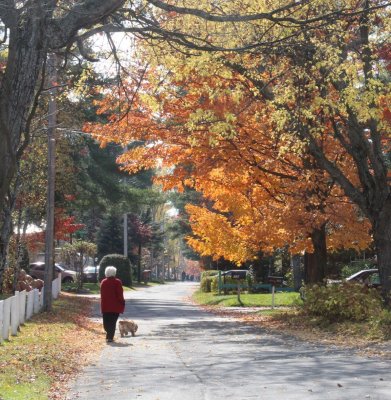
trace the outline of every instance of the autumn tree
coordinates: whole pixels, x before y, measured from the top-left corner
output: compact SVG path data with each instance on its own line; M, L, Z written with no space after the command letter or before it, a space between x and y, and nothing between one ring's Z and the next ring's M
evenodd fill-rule
M246 25L233 24L234 36L213 22L224 21L224 16L212 19L209 12L203 12L198 9L186 10L192 17L180 18L183 8L172 5L165 7L178 16L167 21L167 26L179 28L185 24L195 36L202 28L198 18L210 21L208 35L203 47L214 47L216 51L223 48L235 50L241 45L242 53L232 52L224 56L210 54L210 58L238 73L253 84L255 97L266 103L272 120L274 138L283 138L288 147L283 150L299 156L304 152L313 158L317 169L323 170L371 223L383 285L383 294L386 299L391 288L390 271L391 248L390 239L390 186L387 159L390 144L388 131L390 122L388 118L389 86L387 75L388 62L384 54L384 45L389 29L389 10L386 3L344 3L345 9L331 2L300 3L287 5L287 9L295 10L295 16L286 17L284 31L279 24L280 19L265 32L259 21ZM196 54L193 59L187 54L189 70L209 56ZM165 62L165 71L176 71L177 57ZM287 43L270 43L278 38ZM235 8L236 4L228 5L226 10ZM303 30L297 30L298 24L302 24ZM327 24L322 17L328 15ZM232 22L240 21L238 15Z
M378 126L368 122L373 116L363 121L352 103L347 109L343 108L343 117L349 121L344 126L360 125L357 137L348 137L352 129L342 130L341 144L353 153L360 179L360 187L355 186L323 152L314 133L313 120L308 122L292 108L292 104L299 104L305 91L313 88L304 81L299 70L304 59L306 68L315 67L311 74L329 79L323 87L334 86L343 96L342 102L351 103L353 97L350 90L373 93L372 74L378 71L373 64L377 57L377 49L369 45L382 36L377 33L370 35L379 23L387 24L387 2L357 2L309 1L283 2L274 8L265 0L222 2L168 2L157 0L148 0L138 3L123 1L88 0L81 2L24 2L5 0L0 2L0 19L4 26L6 58L1 79L0 124L0 139L3 144L0 150L0 190L1 230L8 231L4 224L4 205L17 164L29 140L29 128L42 86L46 57L49 52L69 53L76 45L83 56L92 59L84 43L96 33L103 32L108 35L113 32L137 33L159 44L166 40L170 41L171 49L177 50L178 46L214 52L230 50L239 54L228 62L231 66L254 81L261 95L276 106L280 116L279 127L308 142L309 149L318 162L344 189L346 194L358 205L371 221L374 229L384 290L389 291L391 283L386 265L390 265L389 225L380 221L389 221L389 188ZM363 62L355 78L364 76L364 85L349 84L343 75L338 74L340 67L323 75L323 69L330 70L328 66L317 65L319 60L331 60L341 67L353 58ZM276 90L275 78L283 76L287 70L294 72L280 87L289 87L293 89L288 102L282 101L286 92ZM377 88L377 96L367 98L369 109L375 108L385 90ZM7 242L0 244L0 274L4 265ZM362 134L362 128L370 130L372 143L368 147L366 134ZM258 65L269 67L273 74L264 76ZM340 136L341 130L337 123L336 136ZM331 44L331 52L325 48ZM332 107L332 116L337 107Z
M344 198L332 182L328 182L323 172L309 166L309 157L303 158L282 151L285 144L286 148L292 143L281 138L279 146L271 135L269 112L264 103L253 99L251 83L233 74L224 66L217 66L208 60L199 70L185 68L180 72L181 80L168 79L163 85L154 72L151 77L160 81L160 90L154 95L143 94L143 103L125 116L115 117L109 125L89 125L85 128L105 141L127 142L142 137L148 145L143 148L134 148L119 158L124 169L135 171L142 167L152 167L157 160L161 160L168 173L157 178L166 189L192 187L202 192L207 200L201 205L189 207L193 229L199 239L192 238L188 241L202 254L225 258L234 262L243 262L251 258L262 248L269 251L290 243L293 249L302 250L311 246L308 240L314 232L334 223L334 229L329 229L329 233L333 233L333 248L340 246L356 246L347 234L343 239L335 240L339 232L346 231L346 225L354 226L353 221L358 220L354 210L348 202L342 206ZM126 100L127 96L120 98L109 95L100 106L107 113L111 106ZM357 223L356 228L362 235L359 247L368 244L368 237L365 233L365 224ZM324 267L311 279L318 282L325 277ZM341 218L344 213L347 208L351 210L348 218ZM158 109L160 118L154 117Z

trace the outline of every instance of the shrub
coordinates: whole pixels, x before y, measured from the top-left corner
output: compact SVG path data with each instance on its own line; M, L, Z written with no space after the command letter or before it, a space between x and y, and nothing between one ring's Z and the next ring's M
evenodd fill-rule
M218 270L206 270L201 273L201 279L205 277L212 276L214 276L218 274Z
M212 276L211 279L211 291L213 292L217 292L218 290L218 284L219 278L218 280L218 275L216 276Z
M291 269L285 274L284 279L284 281L287 287L294 288L295 284L294 281L293 270Z
M391 336L391 312L388 310L382 310L382 311L379 315L373 316L370 318L369 325L372 331L379 336L381 336L385 339L389 340Z
M128 258L122 255L118 254L111 254L103 257L100 263L99 272L99 279L100 281L105 278L105 270L107 266L114 266L117 270L117 278L119 278L125 286L132 286L132 266Z
M200 283L200 290L203 292L211 292L211 284L213 277L211 276L203 276Z
M357 283L344 283L339 285L325 286L313 285L315 286L305 288L305 301L303 305L304 310L310 315L321 316L331 322L348 320L353 321L363 321L381 313L382 309L382 301L380 295L376 289L369 288Z
M246 277L246 282L249 289L250 291L252 287L252 285L253 285L255 281L254 275L251 271L251 273L248 273Z

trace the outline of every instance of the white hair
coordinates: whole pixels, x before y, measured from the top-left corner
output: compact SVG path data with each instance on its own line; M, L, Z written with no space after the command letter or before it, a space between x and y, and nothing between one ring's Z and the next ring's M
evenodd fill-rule
M105 276L108 277L115 277L116 275L117 269L113 266L108 266L107 268L106 266L105 272Z

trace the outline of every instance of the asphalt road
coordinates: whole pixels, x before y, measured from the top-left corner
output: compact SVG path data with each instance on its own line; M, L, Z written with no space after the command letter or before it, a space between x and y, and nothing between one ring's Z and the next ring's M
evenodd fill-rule
M191 283L177 283L153 287L135 292L128 292L124 318L135 320L140 327L135 337L120 338L117 331L116 342L105 347L97 363L86 368L73 384L68 396L69 400L138 400L248 400L252 399L267 400L319 400L356 400L360 399L383 400L391 399L391 361L363 358L355 355L353 351L305 343L288 336L268 333L259 328L241 324L234 320L206 313L184 300L196 288Z

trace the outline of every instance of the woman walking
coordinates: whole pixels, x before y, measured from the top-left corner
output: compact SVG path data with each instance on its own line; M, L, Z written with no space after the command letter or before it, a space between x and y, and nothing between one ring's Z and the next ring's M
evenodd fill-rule
M101 310L103 317L103 326L106 333L106 342L113 342L116 327L116 323L120 314L124 312L125 306L125 300L124 300L122 283L120 279L116 278L116 268L112 266L108 266L105 270L105 274L106 278L102 280L100 287L101 301Z

